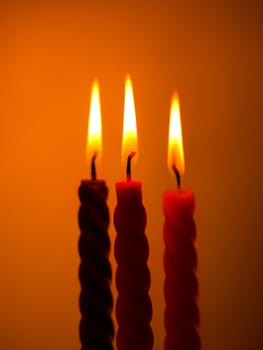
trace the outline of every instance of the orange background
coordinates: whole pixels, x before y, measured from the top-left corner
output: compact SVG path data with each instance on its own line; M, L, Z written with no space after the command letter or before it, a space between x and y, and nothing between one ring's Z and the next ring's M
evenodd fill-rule
M79 234L77 222L78 201L77 190L81 179L89 176L89 167L85 163L85 149L91 82L98 77L101 91L104 154L97 173L106 180L110 189L109 206L112 214L116 203L114 183L124 178L124 166L120 163L124 88L124 77L129 71L133 83L136 108L139 144L139 157L133 172L134 179L142 181L144 202L148 216L147 235L150 246L149 264L152 276L151 295L154 311L152 323L155 337L155 350L162 350L164 334L162 313L164 309L162 256L163 252L162 228L163 220L161 201L163 190L176 185L167 168L166 160L170 99L175 88L180 94L186 168L182 186L192 188L196 192L198 239L201 327L203 350L257 350L263 346L262 259L263 234L262 215L262 155L263 99L262 92L263 70L262 26L263 16L262 8L254 1L189 2L157 1L123 1L49 2L2 1L0 7L0 64L1 70L0 99L0 194L0 348L10 350L37 350L78 349L79 295L77 242ZM111 222L110 235L114 243L115 231ZM114 257L110 257L115 271Z

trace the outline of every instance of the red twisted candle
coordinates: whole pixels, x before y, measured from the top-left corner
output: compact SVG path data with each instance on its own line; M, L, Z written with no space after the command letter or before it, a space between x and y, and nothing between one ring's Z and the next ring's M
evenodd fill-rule
M144 232L146 224L146 212L142 203L141 182L130 181L128 182L118 182L116 185L117 199L118 203L114 213L114 223L117 233L117 237L115 242L114 251L117 263L116 280L116 286L119 294L118 295L116 306L116 315L119 326L117 334L117 347L121 350L151 350L153 346L153 335L150 324L152 316L152 304L148 293L151 281L150 272L147 266L147 261L149 253L148 242Z
M79 277L81 286L81 290L79 302L81 317L79 332L80 332L81 350L99 350L101 349L110 350L114 349L112 344L114 333L113 323L111 318L111 314L113 306L113 300L110 287L112 277L111 266L108 259L110 250L110 242L108 233L109 219L109 213L106 201L108 194L108 190L104 181L90 180L91 181L83 180L79 189L79 196L81 204L79 210L79 225L81 232L79 240L79 252L81 260L79 271Z
M114 249L117 264L116 277L116 286L118 291L118 295L116 305L116 316L119 327L117 333L116 341L118 350L151 350L153 346L153 334L150 324L152 316L152 304L148 293L150 286L150 272L148 268L147 263L149 252L148 242L145 234L146 220L146 212L142 202L141 182L131 181L131 159L135 154L137 147L136 123L132 87L129 77L126 81L125 103L124 112L124 135L123 142L128 146L127 181L116 183L117 205L114 212L114 225L117 232ZM128 135L133 139L128 140L124 138Z
M193 216L195 202L192 190L182 191L180 188L180 175L179 170L183 172L184 167L182 137L181 132L179 105L178 97L176 96L172 103L169 138L169 151L168 162L171 163L177 178L178 190L167 190L163 196L163 207L165 219L163 230L164 242L165 242L164 265L165 272L164 293L166 305L164 320L166 333L164 350L200 350L201 348L198 330L199 322L199 312L197 304L198 288L198 281L196 276L197 260L197 253L195 248L196 230L195 224Z
M80 327L79 329L81 345L81 350L113 350L113 344L114 329L111 314L113 307L113 300L110 287L112 276L111 266L109 262L110 242L108 233L109 221L109 211L106 202L108 195L108 189L104 181L96 179L95 161L99 152L101 153L101 122L100 111L99 90L98 83L94 82L92 90L92 95L90 107L90 114L87 143L87 155L91 154L91 180L83 180L79 188L79 197L81 204L79 210L78 220L81 233L79 240L79 252L81 260L79 271L79 276L81 287L79 303L81 315Z
M165 276L164 293L166 302L165 317L165 327L166 331L165 346L164 350L172 350L176 349L185 350L200 350L200 340L197 328L199 324L199 313L196 301L198 294L198 281L196 276L197 256L195 245L196 232L195 223L193 218L194 204L194 196L192 190L184 191L178 190L169 190L164 193L163 200L163 205L165 220L163 231L165 245L164 262Z

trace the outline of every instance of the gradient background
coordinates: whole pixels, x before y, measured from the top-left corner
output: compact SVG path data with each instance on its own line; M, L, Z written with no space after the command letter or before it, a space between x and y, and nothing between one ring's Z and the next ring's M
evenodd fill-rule
M97 173L106 180L110 189L109 206L112 214L116 201L114 183L124 178L124 166L120 163L124 88L124 76L129 72L133 81L139 141L139 157L133 173L134 179L142 181L144 202L148 216L147 235L150 246L149 264L152 276L151 295L154 311L152 323L155 337L155 350L162 350L164 337L163 320L164 301L162 292L164 276L162 264L163 245L162 234L163 218L161 200L163 191L176 185L166 166L168 124L171 95L176 88L180 95L186 166L183 186L192 188L196 194L197 207L195 216L198 228L198 239L201 327L203 350L257 350L263 347L263 312L262 251L263 247L262 196L263 98L262 94L263 62L262 28L263 12L259 1L191 1L125 1L48 2L2 1L0 7L0 124L0 348L4 350L75 350L79 348L78 329L79 318L78 299L79 292L77 243L79 235L77 220L78 202L77 189L81 179L89 176L89 167L85 163L85 143L91 84L94 78L98 78L101 90L104 154ZM110 235L114 243L115 232L111 222ZM112 255L113 270L115 265Z

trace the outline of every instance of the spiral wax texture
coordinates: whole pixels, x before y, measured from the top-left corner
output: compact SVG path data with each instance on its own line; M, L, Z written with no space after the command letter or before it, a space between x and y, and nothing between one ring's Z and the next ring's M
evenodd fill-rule
M163 235L165 244L164 261L165 278L164 287L164 293L166 305L164 319L166 333L164 350L173 350L177 349L184 350L201 350L200 338L198 333L199 319L199 312L197 304L198 288L198 280L196 275L197 263L197 254L195 246L196 232L196 228L193 215L195 201L193 192L191 190L183 191L179 190L170 190L166 191L163 196L163 207L165 219L163 230Z
M114 327L111 315L113 307L113 299L110 286L112 278L111 266L109 262L110 242L108 233L109 219L109 211L106 202L108 195L108 190L103 180L83 180L79 188L79 197L81 204L79 209L78 218L81 233L79 239L79 253L81 260L79 268L79 277L81 288L79 303L81 317L79 331L81 346L81 350L113 350Z
M119 327L117 333L116 341L118 350L151 350L153 346L153 333L150 324L152 316L152 304L148 293L150 286L151 278L147 263L149 252L148 242L145 234L146 220L146 212L142 202L141 183L133 181L121 182L116 184L117 198L117 204L114 214L114 223L117 234L114 247L115 258L117 262L116 279L116 286L118 291L118 295L116 305L116 316Z

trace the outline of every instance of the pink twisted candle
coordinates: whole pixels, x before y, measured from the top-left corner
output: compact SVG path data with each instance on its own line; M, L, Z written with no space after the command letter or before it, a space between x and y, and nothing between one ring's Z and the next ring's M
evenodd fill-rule
M166 303L165 316L165 327L166 331L165 344L164 350L201 350L200 339L198 332L199 318L199 312L196 300L198 295L198 281L196 276L197 260L197 253L195 247L196 229L193 217L194 205L194 196L192 190L183 191L179 189L175 191L169 190L164 193L163 200L163 204L165 219L163 234L165 243L164 264L165 273L164 294Z
M113 304L113 300L110 287L112 276L111 267L108 258L110 250L110 242L108 233L109 219L109 213L106 201L108 194L108 190L104 181L92 180L82 181L79 190L80 206L78 219L81 232L79 240L79 252L81 260L79 271L79 277L81 286L81 290L79 302L81 317L80 325L79 329L81 345L81 350L113 350L113 344L114 330L111 315Z
M117 233L114 249L117 263L116 280L116 286L119 294L118 295L116 306L116 315L119 327L117 333L117 348L120 350L151 350L153 346L153 335L150 323L152 316L152 305L148 293L150 286L150 273L147 265L147 261L149 253L148 241L144 232L146 225L146 214L145 209L142 203L141 183L133 181L121 182L116 184L117 196L117 206L114 213L114 223Z

